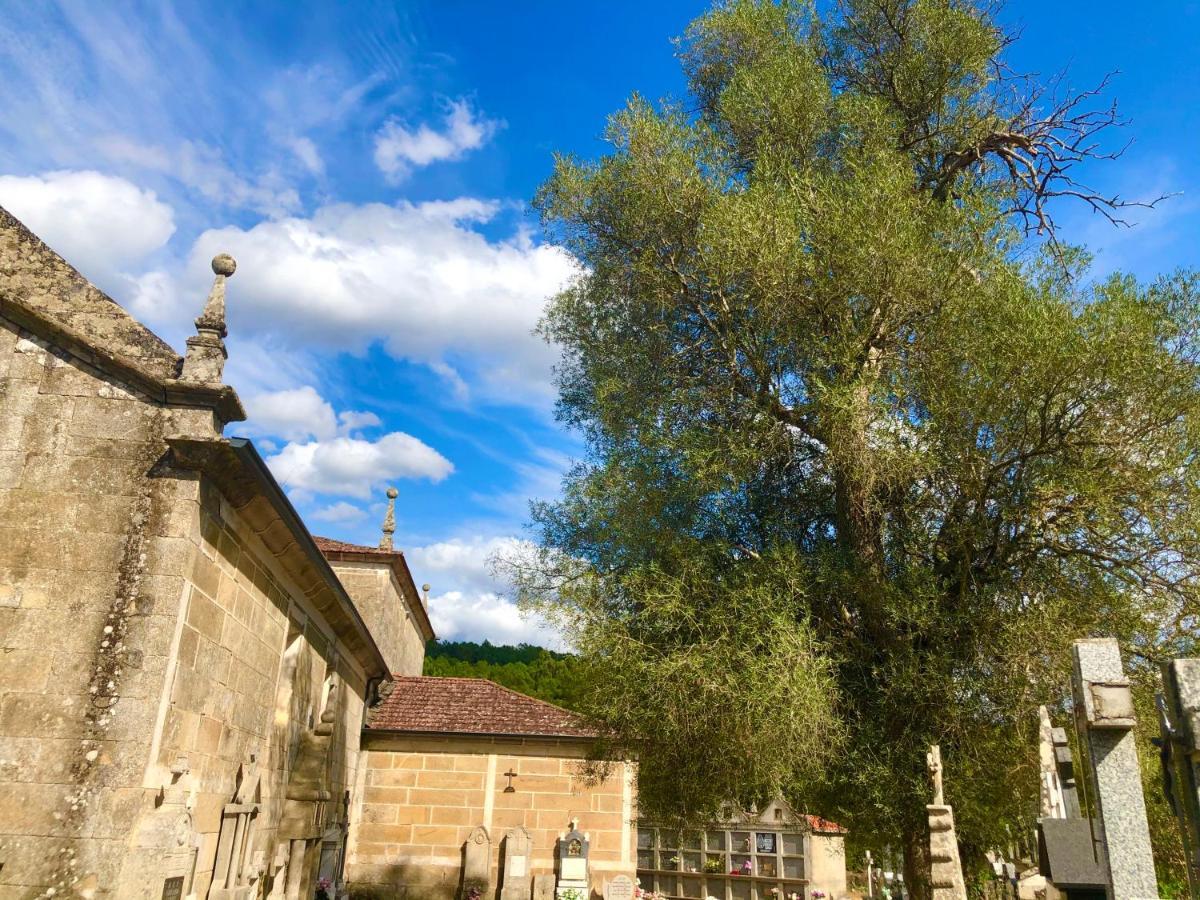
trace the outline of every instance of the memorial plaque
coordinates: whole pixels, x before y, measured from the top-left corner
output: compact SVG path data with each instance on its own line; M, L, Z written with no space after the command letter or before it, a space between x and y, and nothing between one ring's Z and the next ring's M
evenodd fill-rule
M176 876L164 880L161 900L182 900L184 881L184 876Z
M608 882L605 892L605 900L632 900L634 893L634 885L632 879L624 875L619 875Z
M566 881L587 881L587 860L581 857L566 857L561 860L561 880Z

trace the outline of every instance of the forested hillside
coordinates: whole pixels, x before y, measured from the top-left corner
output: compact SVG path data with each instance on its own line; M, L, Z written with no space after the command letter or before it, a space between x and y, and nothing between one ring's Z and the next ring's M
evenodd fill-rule
M496 646L487 641L482 643L442 641L434 640L427 645L424 669L424 675L485 678L525 694L571 709L576 707L581 691L581 681L578 665L573 656L526 644L515 646Z

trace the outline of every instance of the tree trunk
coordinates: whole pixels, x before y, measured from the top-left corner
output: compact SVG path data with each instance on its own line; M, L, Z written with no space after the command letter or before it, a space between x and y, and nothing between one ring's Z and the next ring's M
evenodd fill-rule
M903 856L905 885L910 900L930 900L932 894L931 885L931 864L928 839L924 828L915 828L906 832L903 839Z

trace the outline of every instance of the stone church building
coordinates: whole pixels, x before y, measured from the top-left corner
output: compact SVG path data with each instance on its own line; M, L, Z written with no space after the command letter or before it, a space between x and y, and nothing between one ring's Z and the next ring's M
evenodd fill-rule
M574 818L588 836L590 889L637 870L636 766L616 759L596 778L585 764L593 735L570 713L487 682L420 677L431 620L402 553L392 548L394 490L378 548L313 537L251 443L223 432L246 417L236 392L224 383L225 289L236 263L224 254L213 260L214 283L182 357L0 208L0 898L62 897L227 900L329 896L456 897L469 874L488 897L530 898L537 876L555 872L555 844ZM514 839L522 850L520 871L502 862Z

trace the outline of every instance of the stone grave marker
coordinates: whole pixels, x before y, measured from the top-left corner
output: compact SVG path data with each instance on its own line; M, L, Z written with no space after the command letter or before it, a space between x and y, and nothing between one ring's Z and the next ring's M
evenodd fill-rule
M540 874L533 877L533 900L554 900L555 896L556 878L554 874Z
M529 832L523 827L516 827L505 833L503 854L504 862L501 900L531 900L530 860L532 848L532 841Z
M1072 678L1075 712L1081 737L1088 753L1098 821L1106 850L1109 900L1130 900L1158 897L1157 886L1134 733L1135 715L1129 682L1123 671L1118 644L1115 639L1087 639L1074 641Z
M618 875L606 883L604 894L605 900L633 900L634 892L634 884L631 878L625 875Z
M464 859L462 897L466 898L473 887L478 889L483 897L489 893L491 860L491 840L487 829L482 825L476 827L470 834L464 846Z
M588 835L578 830L578 819L572 819L571 829L559 839L557 856L559 869L556 896L561 900L571 900L571 898L588 898L590 890L588 862L590 843Z
M1162 666L1164 692L1159 698L1159 708L1164 786L1174 813L1179 819L1187 860L1187 870L1192 897L1200 893L1200 659L1175 659Z
M933 803L927 806L930 847L932 900L966 900L965 882L962 873L952 808L945 803L942 776L942 765L939 745L932 745L927 755L927 768L933 795Z

